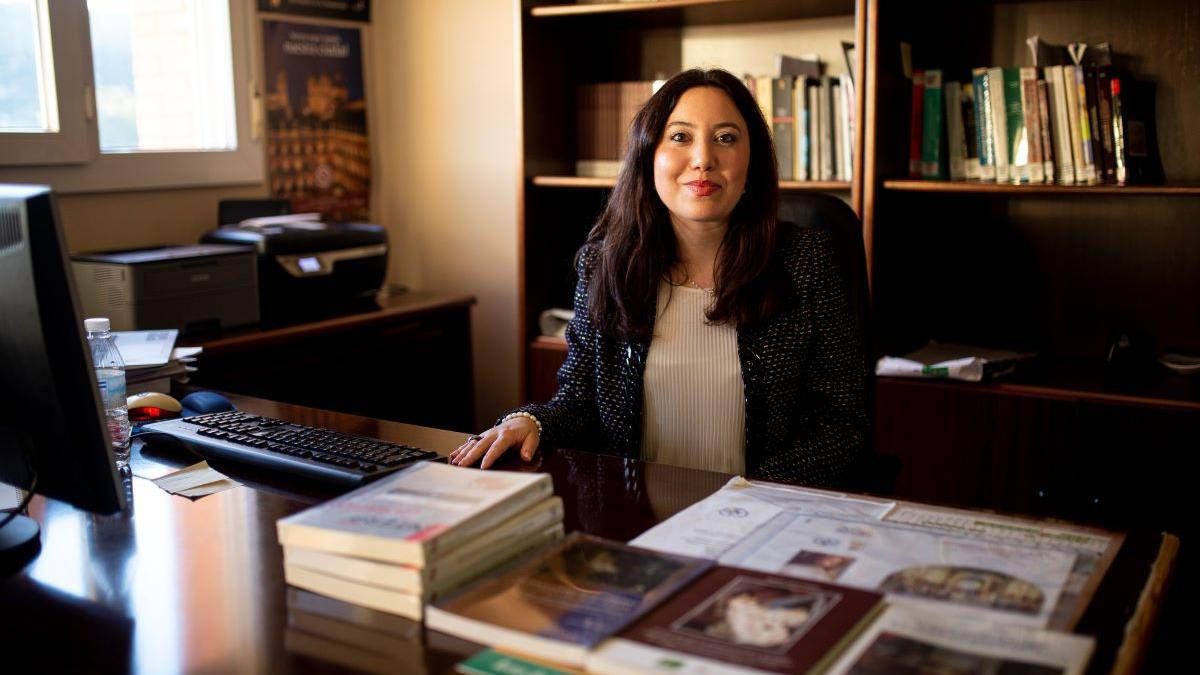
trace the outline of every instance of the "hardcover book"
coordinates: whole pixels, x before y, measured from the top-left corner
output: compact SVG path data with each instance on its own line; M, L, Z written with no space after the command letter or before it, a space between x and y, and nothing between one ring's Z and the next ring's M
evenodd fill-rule
M664 670L667 663L671 672L684 674L721 673L797 673L818 672L852 641L883 607L883 596L878 593L729 567L716 567L613 639L605 642L588 660L588 671L608 675Z
M581 666L592 648L636 619L710 567L711 562L660 553L575 532L560 545L509 568L505 573L482 581L427 609L427 628L493 646L503 646L518 652L538 655L558 663Z
M319 550L348 556L421 567L429 565L440 556L550 496L552 485L549 474L486 471L431 462L420 462L382 480L278 521L276 534L283 546Z

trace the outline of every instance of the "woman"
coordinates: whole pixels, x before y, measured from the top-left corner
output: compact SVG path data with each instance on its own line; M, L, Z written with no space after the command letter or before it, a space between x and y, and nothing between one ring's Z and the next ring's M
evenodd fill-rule
M558 374L559 390L547 404L520 407L486 432L471 437L450 456L453 464L489 466L512 447L528 462L539 446L586 448L654 461L790 482L827 482L841 475L863 449L866 424L863 355L827 233L776 221L779 203L777 171L771 138L757 105L742 82L723 70L688 70L667 81L635 117L622 173L601 217L578 255L574 319L567 328L568 358Z

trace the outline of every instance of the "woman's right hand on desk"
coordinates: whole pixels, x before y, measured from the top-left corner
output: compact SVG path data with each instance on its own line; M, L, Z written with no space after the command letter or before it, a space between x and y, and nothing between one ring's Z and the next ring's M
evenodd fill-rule
M478 462L481 469L486 469L493 465L505 452L515 447L519 448L521 457L525 461L531 461L540 439L538 427L531 419L524 417L513 417L480 434L471 436L449 456L450 463L461 466L472 466Z

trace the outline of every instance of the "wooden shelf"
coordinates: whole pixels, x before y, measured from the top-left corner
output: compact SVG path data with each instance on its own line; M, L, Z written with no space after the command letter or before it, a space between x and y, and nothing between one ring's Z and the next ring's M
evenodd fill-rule
M537 348L558 351L565 353L567 350L567 343L564 337L543 336L536 336L533 342Z
M1059 185L1014 185L957 181L942 181L905 179L905 180L885 180L883 186L886 190L902 192L926 192L949 193L1042 195L1200 195L1200 185L1103 185L1081 186Z
M961 388L1012 396L1074 400L1090 403L1145 407L1191 411L1200 411L1200 379L1171 373L1160 367L1153 376L1143 383L1116 385L1106 382L1103 365L1098 359L1044 359L1035 360L1026 370L990 382L976 383L934 379L881 377L877 378L877 386L908 386Z
M531 16L540 17L571 16L584 15L607 14L623 12L656 11L686 8L717 4L728 4L740 0L661 0L657 1L592 3L586 4L566 4L531 8Z
M614 188L616 178L607 178L568 176L535 176L532 180L533 185L544 187L579 188ZM790 192L813 191L849 191L852 183L840 181L780 181L780 190Z
M530 9L530 16L540 18L620 16L623 20L656 23L671 23L687 25L723 24L772 21L795 18L799 14L810 18L855 14L855 0L734 0L658 0L638 2L611 2L582 4L568 3L538 6Z

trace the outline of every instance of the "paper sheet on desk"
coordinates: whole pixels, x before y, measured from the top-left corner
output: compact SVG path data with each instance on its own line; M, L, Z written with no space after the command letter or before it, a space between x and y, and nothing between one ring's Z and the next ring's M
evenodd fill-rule
M170 493L191 498L196 498L242 485L208 466L206 460L198 463L154 480L155 484Z

